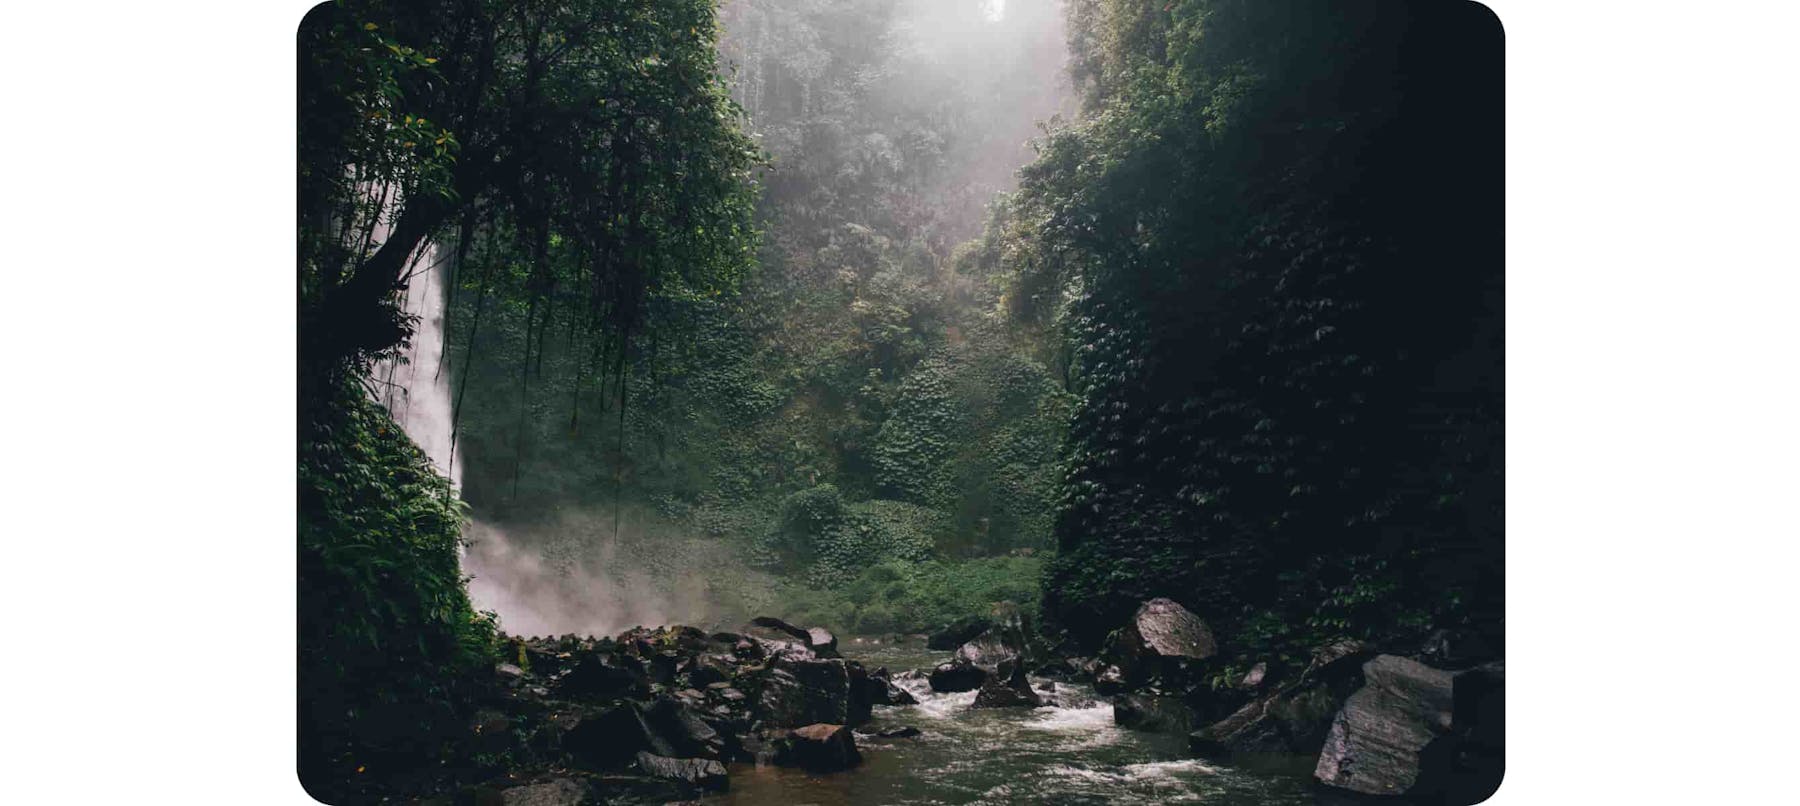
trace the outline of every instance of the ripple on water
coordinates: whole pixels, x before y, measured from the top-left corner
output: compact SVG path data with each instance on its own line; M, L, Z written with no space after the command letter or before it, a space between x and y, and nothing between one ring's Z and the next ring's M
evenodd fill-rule
M708 803L750 806L829 806L870 803L897 806L952 806L960 804L1057 804L1065 806L1205 803L1210 806L1298 806L1313 801L1303 781L1266 778L1188 758L1185 737L1123 730L1115 724L1112 704L1095 699L1086 685L1059 681L1056 695L1071 707L1026 709L971 709L977 692L933 693L924 678L910 676L893 681L916 696L918 705L875 707L873 720L858 736L866 762L851 772L812 776L796 770L756 770L734 764L731 790L706 798ZM905 669L929 668L936 660L927 653L884 646L877 657L863 659L865 665ZM907 724L923 731L915 738L880 739L873 733Z

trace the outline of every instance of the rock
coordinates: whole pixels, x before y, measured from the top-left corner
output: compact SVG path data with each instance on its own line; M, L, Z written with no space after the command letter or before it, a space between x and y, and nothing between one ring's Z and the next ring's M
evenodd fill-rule
M806 630L809 647L822 658L834 658L839 657L837 650L838 641L835 635L824 628L813 627Z
M1226 718L1193 734L1190 743L1193 750L1211 756L1243 751L1262 751L1317 755L1333 720L1346 697L1363 685L1361 665L1375 655L1370 645L1346 638L1314 649L1309 665L1295 681L1258 700L1245 705Z
M1029 688L1020 689L1001 683L998 678L990 678L989 682L979 689L976 698L970 707L974 709L1006 708L1011 707L1040 707L1046 704L1043 698Z
M973 639L993 626L992 620L983 616L973 615L963 617L955 620L929 635L926 645L929 650L953 650Z
M716 730L701 719L692 707L674 699L664 698L658 700L645 714L647 723L673 752L668 754L676 757L716 759L721 757L724 740Z
M809 633L805 630L780 619L768 616L760 616L752 619L752 625L781 633L792 637L806 644L810 639Z
M1364 686L1349 697L1335 717L1315 769L1315 778L1327 785L1368 795L1428 795L1437 792L1448 772L1437 759L1425 756L1426 749L1451 732L1453 709L1453 674L1405 658L1383 654L1363 664Z
M989 675L988 671L960 657L954 660L940 664L929 674L929 685L933 691L941 693L963 692L979 689Z
M1257 662L1236 685L1241 689L1252 690L1259 688L1267 677L1268 667L1267 662Z
M503 713L490 709L477 710L471 725L472 745L479 753L496 754L505 752L513 743L512 720Z
M910 692L894 684L890 679L886 669L882 668L868 674L866 679L867 697L871 705L885 705L892 706L917 704L917 701Z
M1139 688L1152 680L1162 679L1178 685L1183 681L1188 663L1209 659L1217 653L1217 644L1209 627L1200 618L1177 603L1167 598L1154 598L1142 604L1128 624L1111 634L1101 655L1103 665L1096 677L1096 689L1107 694Z
M1038 686L1036 690L1052 693L1057 692L1058 688L1056 681L1046 681Z
M758 716L772 727L791 727L823 722L854 725L866 722L870 715L871 701L864 671L860 664L840 659L791 660L778 658L761 676L759 693L755 702Z
M1417 659L1431 666L1449 669L1464 668L1490 661L1499 656L1498 648L1476 631L1456 629L1440 629L1433 632L1420 647L1416 655Z
M701 793L698 787L684 781L638 774L609 773L592 777L593 789L600 799L587 802L610 804L659 804L692 803Z
M1010 659L1027 660L1034 658L1031 628L1023 612L1013 604L1003 603L996 607L989 627L974 638L964 643L957 649L956 658L970 663L990 673L995 673L1002 662Z
M1098 668L1093 680L1093 686L1096 692L1103 695L1110 695L1123 693L1133 687L1132 683L1128 682L1125 672L1119 666L1111 665L1106 665Z
M635 762L639 770L652 777L680 781L703 790L723 791L728 788L728 777L726 768L716 760L693 758L672 758L640 752L636 755Z
M1453 729L1456 737L1454 762L1447 785L1447 801L1459 803L1478 803L1487 799L1499 788L1505 767L1505 718L1504 661L1496 661L1456 674L1453 684Z
M594 714L581 717L561 737L561 748L586 769L607 769L621 767L632 760L637 752L645 751L664 756L678 756L674 747L651 726L640 703L628 701L620 705Z
M1369 646L1358 641L1342 640L1316 648L1307 669L1295 680L1244 705L1225 717L1190 734L1190 750L1201 756L1219 758L1238 753L1280 753L1316 756L1320 752L1335 716L1346 698L1363 685L1361 664L1374 655ZM1267 683L1266 677L1257 684Z
M525 672L518 666L510 663L501 663L496 665L495 669L496 675L504 681L509 682L515 682L521 679L525 676Z
M1114 702L1114 722L1120 726L1128 729L1160 733L1185 734L1193 730L1194 712L1180 697L1140 692L1120 695Z
M596 653L582 659L554 683L554 688L560 696L575 698L605 700L648 695L650 674L639 659L627 656Z
M1002 663L998 673L988 678L980 688L970 708L1040 707L1046 703L1030 686L1024 671L1023 663L1016 659L1010 659Z
M487 790L476 795L474 801L479 806L573 806L593 802L589 797L589 787L579 781L567 778L560 778L544 782L495 790Z
M731 664L724 658L716 654L704 653L696 657L687 673L692 686L703 688L716 683L729 681L732 673Z
M789 766L797 766L813 772L829 772L847 769L861 763L861 758L850 727L838 724L813 724L793 730L782 743L782 749L777 758L777 763Z
M904 726L876 732L875 736L886 739L903 738L913 738L923 734L918 728L909 726Z
M811 651L820 658L838 658L836 636L824 628L801 628L777 618L766 616L760 616L751 620L754 626L777 632L796 639L801 646Z
M1322 675L1331 675L1348 666L1360 667L1375 655L1373 647L1361 641L1353 639L1342 639L1314 649L1308 666L1301 678L1316 678Z

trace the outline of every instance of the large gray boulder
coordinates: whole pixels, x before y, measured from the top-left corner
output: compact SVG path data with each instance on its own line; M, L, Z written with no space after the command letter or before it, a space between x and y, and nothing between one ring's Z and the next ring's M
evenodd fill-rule
M1349 697L1335 717L1315 769L1315 778L1327 785L1369 795L1420 795L1433 793L1440 784L1431 768L1441 763L1427 749L1452 732L1454 699L1454 674L1399 656L1379 655L1363 665L1364 686Z
M1219 650L1209 625L1179 604L1167 598L1156 598L1144 602L1127 624L1110 635L1101 654L1095 680L1096 690L1109 694L1136 689L1155 679L1166 678L1178 683L1189 664L1213 657Z
M978 667L991 675L997 673L1001 664L1007 660L1034 661L1040 653L1034 652L1031 624L1022 610L1010 603L1003 603L995 607L987 628L957 648L955 660Z

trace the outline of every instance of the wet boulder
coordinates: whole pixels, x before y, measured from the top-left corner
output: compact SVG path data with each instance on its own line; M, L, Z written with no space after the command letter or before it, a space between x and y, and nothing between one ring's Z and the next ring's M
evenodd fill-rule
M1265 752L1316 755L1320 751L1335 716L1345 699L1363 684L1361 665L1375 655L1371 647L1359 641L1342 640L1315 648L1307 669L1298 677L1242 705L1232 713L1189 734L1190 749L1198 755L1216 758L1247 752ZM1258 664L1239 684L1239 690L1252 694L1273 685L1265 664Z
M793 660L777 658L760 677L756 706L757 715L770 726L789 727L824 722L855 725L868 721L872 704L865 670L857 663L840 659Z
M716 760L696 758L672 758L640 752L635 757L635 766L645 775L655 778L682 782L700 790L723 791L728 788L728 777L726 768Z
M1023 611L1010 603L1003 603L995 608L988 628L958 647L955 658L981 668L991 674L996 672L1004 660L1032 660L1043 653L1034 652L1031 626Z
M914 738L922 735L922 731L915 727L909 726L904 726L876 732L874 735L879 738L889 739L906 738Z
M1314 771L1315 777L1326 785L1368 795L1432 795L1442 786L1443 764L1438 757L1448 744L1437 741L1451 734L1454 674L1402 657L1381 654L1363 665L1364 685L1348 698L1335 717Z
M733 672L731 657L708 653L703 653L696 656L685 671L691 685L702 688L717 683L729 681Z
M939 650L953 650L977 637L994 625L993 620L985 616L973 615L959 618L930 634L926 645L928 649Z
M837 650L838 640L835 635L828 630L820 627L814 627L806 629L808 645L820 658L833 658L840 657Z
M786 766L795 766L814 772L832 772L851 768L861 762L861 756L855 744L852 730L846 725L820 723L795 729L779 740L776 763Z
M645 712L645 721L650 727L678 757L716 759L722 756L724 740L717 730L703 720L695 709L686 702L664 697L660 699Z
M629 701L609 709L577 717L573 725L561 735L561 748L584 769L609 769L621 767L631 761L638 752L647 751L657 755L678 756L675 747L652 727L641 704Z
M892 706L917 704L917 701L909 691L893 683L887 669L884 667L868 674L864 683L867 692L866 697L872 705L883 705Z
M1266 662L1258 662L1238 681L1237 686L1240 690L1253 691L1260 689L1267 678L1268 666Z
M1208 625L1192 612L1170 599L1156 598L1144 602L1127 624L1110 635L1101 655L1102 663L1095 679L1096 689L1106 693L1115 693L1138 688L1153 680L1161 679L1181 683L1190 665L1213 657L1218 650L1216 641Z
M559 696L577 699L606 700L645 695L649 694L650 673L643 662L635 657L600 653L592 653L576 662L568 671L555 681L553 688Z
M1186 734L1192 730L1195 719L1193 710L1181 697L1147 692L1134 692L1119 696L1114 701L1114 722L1125 729L1159 733Z
M1001 663L998 673L987 678L980 688L971 707L976 709L1018 707L1038 707L1045 704L1044 698L1030 687L1022 662L1016 659L1010 659Z
M829 630L820 627L802 628L777 618L766 616L753 618L751 623L755 627L794 639L800 646L809 650L821 658L838 658L837 639Z
M988 671L960 657L938 665L930 672L928 680L930 688L935 692L944 693L964 692L978 689L989 676Z

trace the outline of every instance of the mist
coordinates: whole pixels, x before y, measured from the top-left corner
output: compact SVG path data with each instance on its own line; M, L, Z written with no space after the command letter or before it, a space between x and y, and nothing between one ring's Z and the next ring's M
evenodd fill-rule
M681 428L658 419L669 404L642 376L660 372L656 349L634 358L628 422L617 421L616 388L586 363L582 346L540 336L534 353L529 323L514 309L490 310L478 336L465 323L474 317L469 284L447 304L448 246L430 247L408 286L407 309L419 322L405 361L381 368L384 403L472 505L463 564L474 606L495 613L503 630L516 635L609 634L634 626L676 623L734 626L763 610L783 610L778 579L745 558L762 530L704 485L669 480L714 473L716 457L665 444L667 432ZM1029 142L1050 119L1072 112L1061 3L1050 0L732 0L721 7L720 56L734 95L773 163L761 208L775 224L771 239L807 238L848 225L867 226L887 240L923 243L927 257L897 267L905 282L924 282L940 273L953 248L980 233L988 205L1016 184L1014 173L1034 156ZM700 529L694 525L723 509L730 524ZM770 284L801 267L772 261ZM670 488L698 490L671 501ZM460 400L451 380L469 386Z

